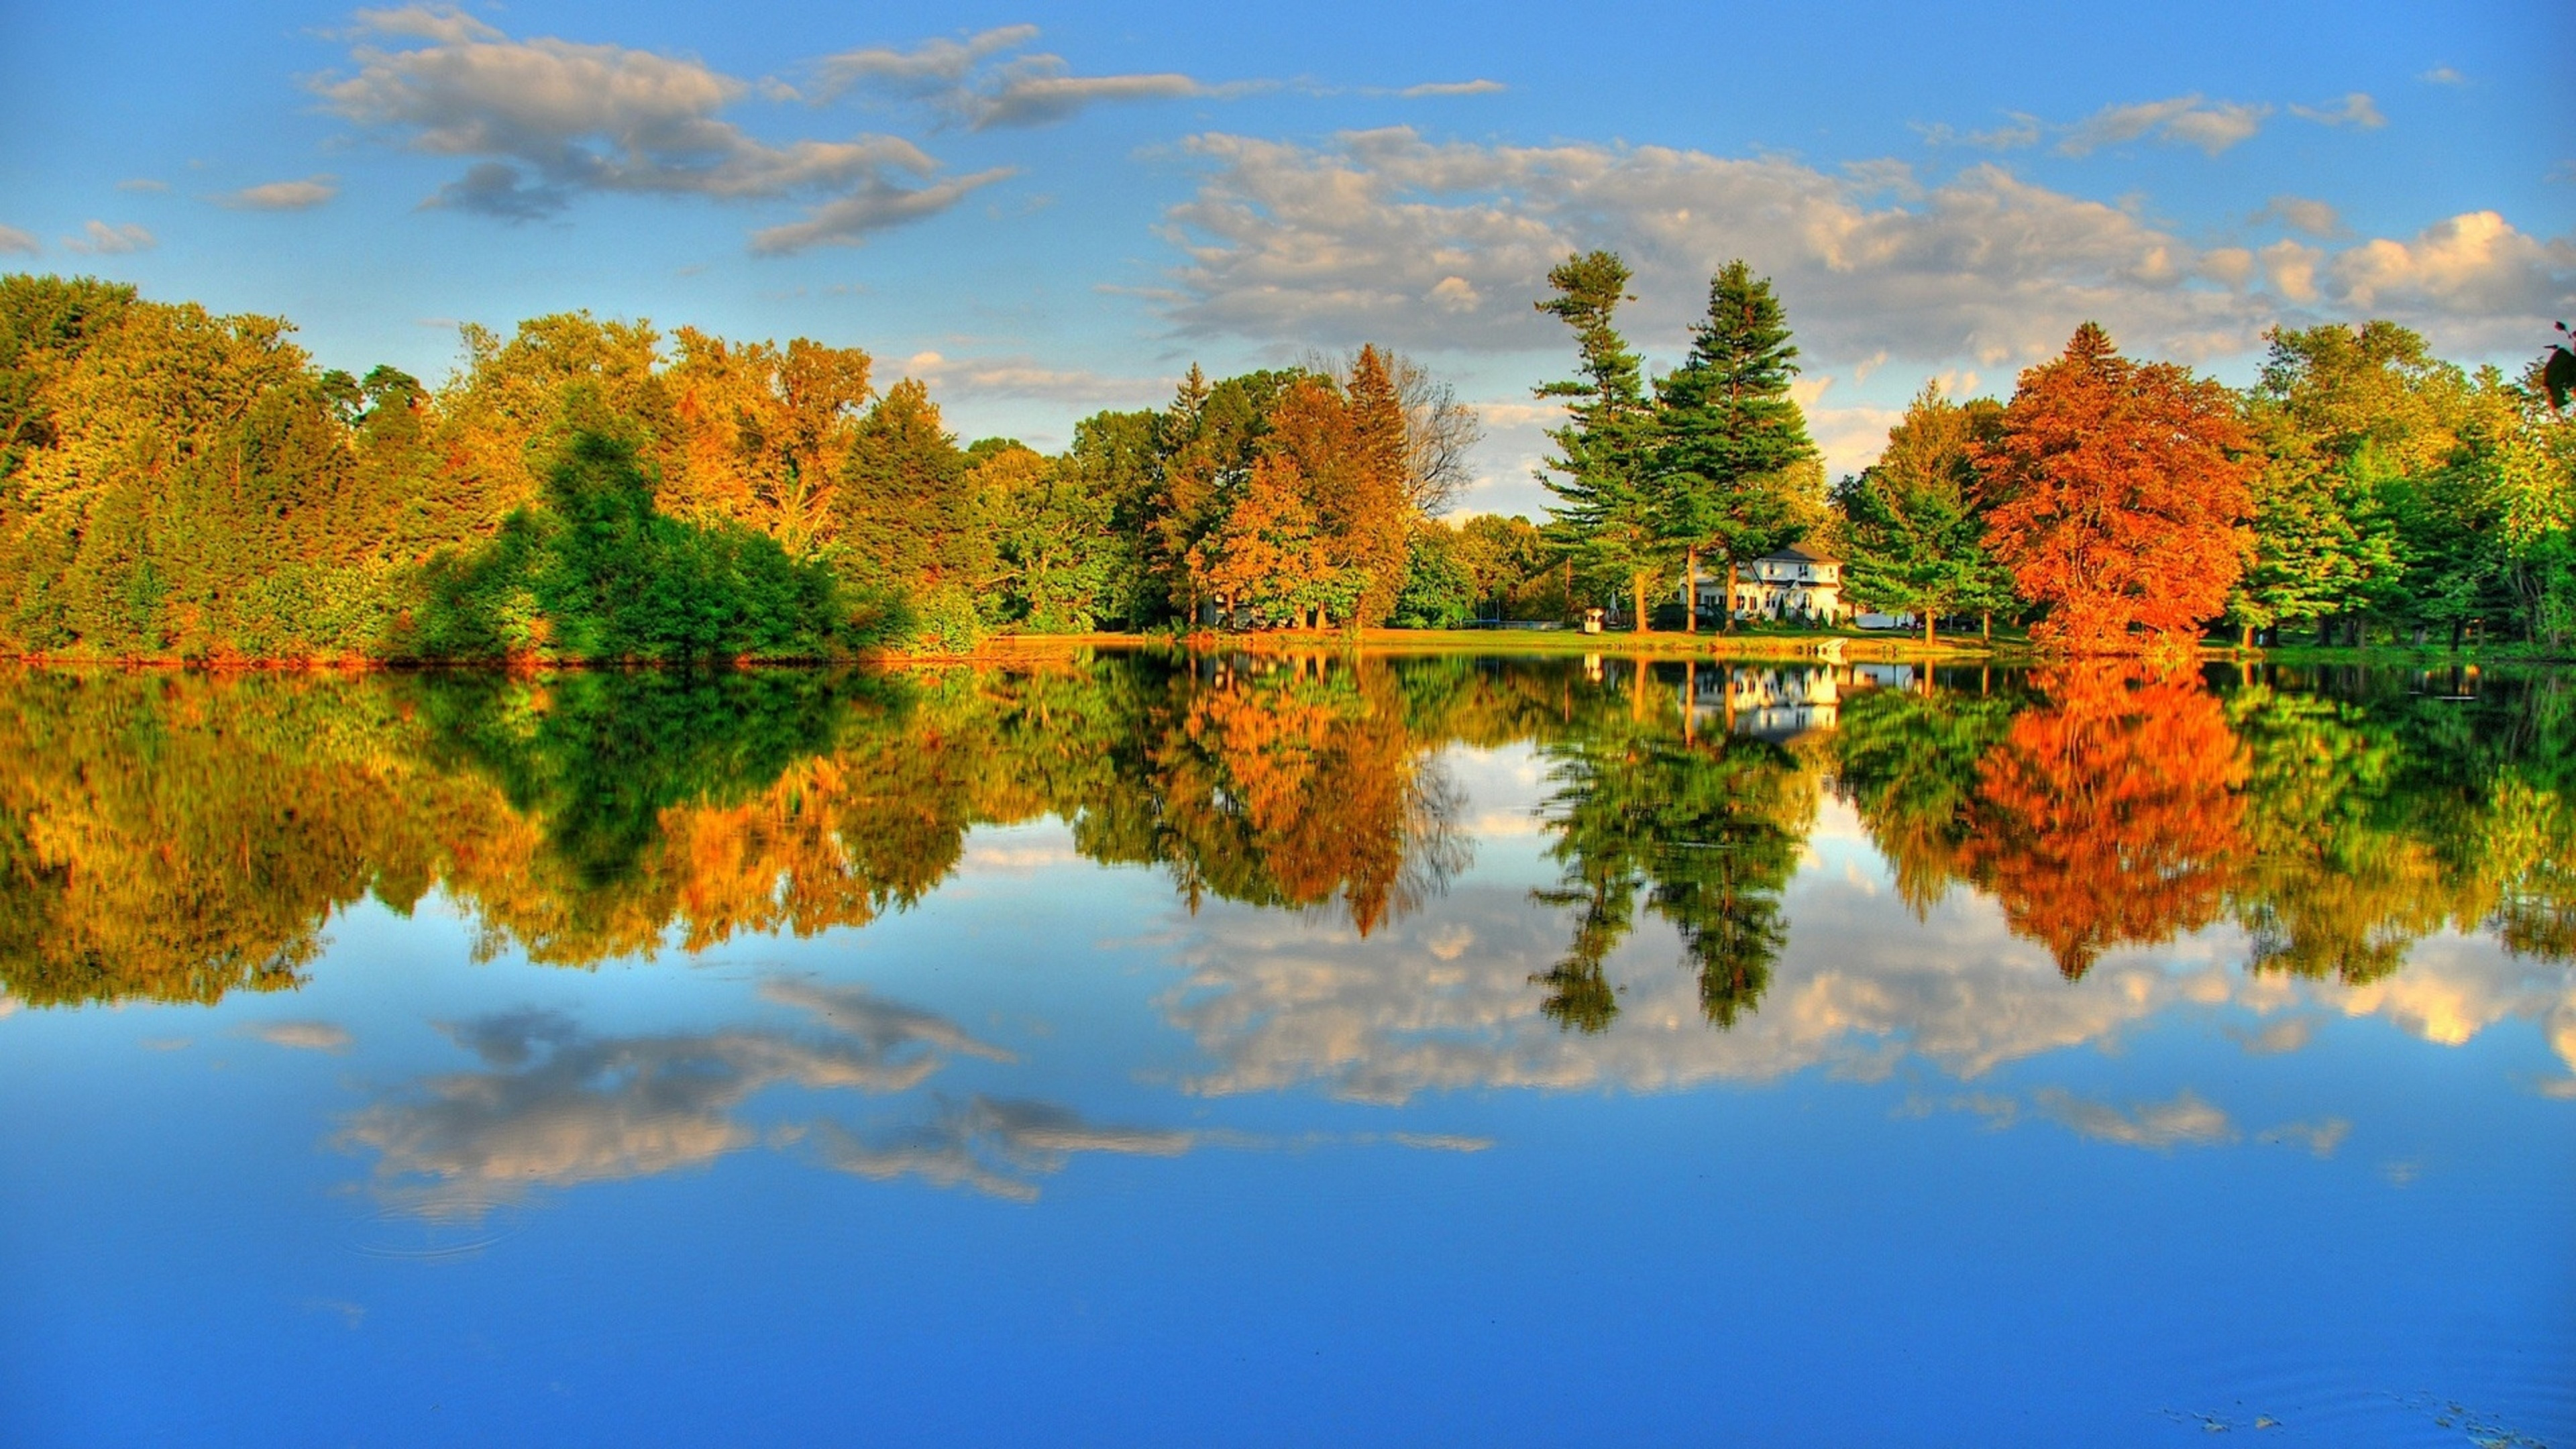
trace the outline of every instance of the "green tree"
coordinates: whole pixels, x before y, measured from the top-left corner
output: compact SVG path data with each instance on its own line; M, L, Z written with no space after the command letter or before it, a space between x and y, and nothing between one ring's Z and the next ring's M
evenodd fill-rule
M1660 532L1683 550L1689 627L1696 629L1696 574L1701 549L1713 549L1725 559L1724 627L1733 628L1737 564L1796 542L1813 518L1798 496L1803 464L1817 456L1789 386L1799 369L1784 311L1767 278L1754 278L1745 260L1731 260L1712 277L1707 314L1692 330L1692 346L1683 364L1659 382L1652 498Z
M1395 604L1393 622L1401 628L1455 628L1472 618L1477 600L1477 580L1462 555L1465 551L1460 531L1435 520L1415 530L1410 543L1404 586Z
M1608 579L1632 595L1637 631L1650 628L1650 596L1667 564L1665 524L1658 510L1651 471L1656 419L1643 386L1641 362L1615 328L1615 311L1627 297L1628 268L1614 253L1596 251L1569 258L1548 273L1553 296L1534 305L1564 322L1576 336L1579 376L1538 386L1537 397L1564 401L1567 423L1549 432L1558 454L1546 461L1540 479L1560 501L1551 507L1552 531L1588 574Z
M1844 521L1846 589L1861 602L1891 611L1911 611L1922 619L1927 644L1934 641L1937 616L1961 612L1986 612L2009 593L2009 579L1985 548L1986 500L1973 460L1978 446L1993 447L2001 436L2002 407L1984 398L1957 405L1943 396L1937 384L1926 384L1894 428L1879 462L1838 486L1834 499Z

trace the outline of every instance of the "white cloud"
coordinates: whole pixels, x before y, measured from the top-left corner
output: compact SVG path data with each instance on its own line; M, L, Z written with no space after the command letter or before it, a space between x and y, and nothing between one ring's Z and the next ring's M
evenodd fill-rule
M470 1214L523 1196L530 1190L653 1175L702 1163L753 1144L761 1135L737 1111L754 1094L780 1084L814 1090L905 1091L926 1081L952 1053L1008 1061L1009 1054L977 1041L945 1019L849 989L776 981L762 995L806 1011L835 1029L819 1041L778 1030L739 1028L700 1033L597 1037L558 1014L520 1011L448 1027L450 1038L480 1059L482 1070L427 1077L416 1095L381 1103L350 1118L337 1138L341 1146L374 1151L378 1194L427 1216Z
M62 243L68 250L85 255L122 255L150 249L158 245L158 240L150 231L138 224L129 223L112 225L97 219L90 219L79 236L64 238Z
M2316 123L2334 127L2353 127L2359 129L2376 129L2386 126L2386 120L2370 95L2353 91L2331 106L2313 107L2295 104L2288 107L2291 114Z
M950 357L933 350L914 354L903 362L903 373L934 385L944 394L1042 399L1091 406L1145 406L1161 401L1174 387L1176 379L1109 376L1084 370L1052 367L1025 355L987 358Z
M999 167L923 186L909 188L873 179L856 191L817 206L801 221L757 231L750 241L754 254L769 255L792 253L818 245L857 245L874 233L943 212L974 191L1017 174L1016 168Z
M1434 82L1418 84L1401 89L1397 94L1404 98L1453 97L1502 93L1509 88L1503 83L1487 79L1475 79L1462 82Z
M2194 146L2212 157L2256 135L2272 108L2265 103L2209 102L2195 94L2158 101L2107 107L2069 128L2056 147L2061 154L2080 157L2100 148L2145 139Z
M829 100L855 87L867 86L914 98L934 98L960 88L977 65L991 56L1026 47L1041 34L1037 25L1020 24L983 31L962 41L933 39L908 50L880 47L856 49L830 56L817 63L816 100Z
M2467 84L2468 78L2460 71L2449 65L2438 65L2418 75L2417 79L2426 83L2457 86Z
M2180 281L2191 246L2120 209L2030 185L1993 166L1974 166L1911 202L1876 201L1876 179L1827 174L1785 157L1725 158L1690 150L1569 143L1541 148L1428 142L1407 127L1346 134L1324 148L1221 134L1194 137L1188 149L1213 164L1195 196L1170 212L1168 233L1182 251L1172 314L1185 332L1342 346L1369 339L1420 349L1517 350L1553 345L1553 326L1531 309L1548 269L1571 251L1601 245L1620 251L1638 272L1629 335L1651 349L1677 338L1704 299L1707 275L1729 257L1744 256L1775 278L1810 356L1831 359L1874 355L2003 363L2052 354L2080 320L2100 319L2133 347L2206 350L2215 335L2235 350L2250 346L2261 320L2240 298Z
M2566 237L2540 239L2518 231L2495 211L2464 213L2426 228L2409 242L2377 238L2339 253L2331 270L2344 301L2353 308L2410 315L2425 313L2496 319L2540 318L2576 307L2576 241Z
M2023 113L2007 113L2007 123L1987 130L1959 131L1946 124L1916 125L1928 145L1962 145L1993 150L2013 150L2035 145L2043 138L2046 126L2039 118Z
M41 244L33 234L18 228L0 224L0 255L20 254L33 255L41 253Z
M1032 1178L1060 1171L1074 1154L1094 1152L1129 1155L1178 1156L1196 1145L1199 1135L1188 1131L1095 1125L1068 1109L1043 1102L977 1097L939 1111L926 1123L871 1140L832 1123L819 1123L814 1131L824 1164L835 1169L878 1180L911 1176L941 1187L963 1186L1015 1201L1034 1201L1039 1190Z
M249 1034L272 1045L293 1049L319 1051L336 1054L347 1051L353 1039L348 1031L334 1024L311 1021L284 1021L264 1024L249 1029Z
M2569 240L2526 237L2491 212L2452 219L2408 242L2370 241L2328 250L2286 240L2258 254L2241 247L2202 248L2131 210L2039 186L1992 164L1974 165L1911 196L1890 197L1875 171L1827 173L1786 157L1727 158L1690 150L1575 143L1538 147L1433 142L1404 127L1343 134L1320 147L1216 133L1186 143L1209 168L1193 196L1167 213L1166 235L1180 253L1164 306L1183 333L1336 348L1370 339L1415 350L1508 352L1557 347L1559 329L1532 309L1549 267L1574 250L1618 250L1637 273L1624 329L1652 357L1677 353L1715 266L1741 255L1776 282L1811 368L1874 357L2005 369L2055 353L2079 321L2098 320L2129 350L2191 361L2249 353L2286 308L2391 316L2428 331L2439 345L2488 345L2507 328L2568 311L2576 268ZM2276 214L2305 228L2341 223L2323 204L2281 197Z
M282 211L308 210L325 204L338 195L337 178L327 175L319 175L305 179L273 182L253 186L211 198L220 205L235 209Z
M2318 301L2317 270L2325 255L2320 249L2285 238L2262 249L2257 255L2272 289L2289 303L2305 306Z
M749 200L820 194L828 197L803 222L760 232L754 250L775 253L824 242L853 242L876 230L935 214L1004 172L927 185L901 185L892 177L928 178L939 164L913 143L887 135L767 144L720 117L752 88L694 61L617 46L543 38L521 41L451 9L415 7L360 13L352 75L324 77L313 84L328 110L431 155L480 158L427 203L513 219L552 215L583 192L600 191Z
M2083 1099L2056 1088L2041 1088L2033 1094L2035 1104L2043 1114L2087 1138L2163 1152L2177 1146L2208 1147L2235 1142L2239 1136L2226 1113L2185 1089L2169 1102L2137 1104L2125 1111L2110 1104Z
M2353 1124L2347 1119L2332 1116L2313 1120L2292 1121L2266 1130L2257 1139L2265 1143L2302 1146L2319 1158L2331 1157L2350 1134Z
M2266 207L2251 219L2256 222L2276 219L2292 229L2317 237L2333 237L2343 234L2344 229L2338 210L2329 203L2285 194L2274 196Z
M1010 77L989 93L976 97L969 129L976 130L1043 125L1067 119L1093 104L1214 95L1215 90L1183 74L1162 73L1087 77L1051 74L1023 74Z
M949 122L973 131L1040 126L1066 120L1096 104L1235 95L1260 86L1210 84L1176 72L1075 76L1062 56L1040 52L1011 55L1033 43L1041 32L1031 24L982 31L963 40L932 39L909 49L870 47L829 56L816 64L815 99L829 100L857 90L924 105Z

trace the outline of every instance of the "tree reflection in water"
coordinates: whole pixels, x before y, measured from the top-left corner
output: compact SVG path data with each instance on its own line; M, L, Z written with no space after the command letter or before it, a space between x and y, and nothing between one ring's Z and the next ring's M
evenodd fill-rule
M1534 979L1545 1014L1579 1033L1610 1029L1620 1005L1604 964L1649 915L1673 928L1707 1020L1723 1028L1756 1008L1793 925L1785 901L1826 790L1851 807L1918 916L1958 885L1998 901L2007 924L2079 977L2106 952L2228 920L2245 929L2253 968L2365 982L2397 970L2429 934L2490 931L2512 952L2563 960L2576 948L2576 716L2562 678L2219 669L2206 676L2076 664L2031 675L1903 669L1313 654L1218 657L1135 653L999 670L317 677L22 671L0 677L0 990L30 1005L133 998L200 1002L299 982L333 913L368 897L406 913L436 889L477 924L483 948L565 965L714 945L742 934L855 927L920 901L957 869L970 828L1058 817L1086 858L1163 870L1192 909L1208 897L1332 918L1368 938L1438 896L1473 860L1467 800L1442 761L1451 746L1531 746L1549 781L1541 822L1559 879L1536 899L1563 914L1565 954Z
M1780 895L1794 872L1816 811L1816 774L1787 747L1729 731L1702 738L1691 719L1695 690L1631 689L1628 709L1598 708L1569 715L1557 735L1542 745L1552 789L1544 814L1564 880L1535 898L1576 914L1567 956L1534 980L1548 990L1543 1010L1566 1026L1592 1033L1606 1029L1619 1010L1603 964L1633 926L1640 891L1647 909L1676 927L1706 1018L1723 1028L1757 1003L1788 932ZM1622 666L1635 686L1649 683L1650 668L1632 660Z

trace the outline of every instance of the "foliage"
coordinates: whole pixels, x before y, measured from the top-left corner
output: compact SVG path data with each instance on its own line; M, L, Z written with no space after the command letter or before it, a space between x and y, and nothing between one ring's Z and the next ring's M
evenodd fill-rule
M1815 500L1799 497L1816 453L1789 385L1799 370L1784 310L1766 278L1755 278L1746 262L1736 258L1712 277L1706 315L1692 330L1692 345L1683 363L1657 384L1655 502L1664 536L1688 550L1712 549L1730 566L1797 542L1816 518Z
M2107 952L2224 920L2241 928L2251 970L2373 981L2441 932L2490 932L2510 952L2576 959L2576 694L2563 677L2489 672L2480 680L2247 668L2214 680L2092 660L2021 678L1966 669L1894 689L1836 670L1841 727L1783 745L1727 731L1680 666L1386 657L1337 652L1172 657L1132 651L1072 666L853 674L830 670L433 671L360 675L24 670L0 674L0 991L29 1004L134 998L195 1001L296 985L336 912L364 898L407 911L436 890L476 925L483 948L574 966L760 932L859 926L921 900L956 868L974 826L1061 818L1085 858L1158 869L1180 899L1328 913L1372 934L1438 895L1469 860L1468 803L1440 764L1446 747L1529 745L1548 772L1542 828L1560 879L1540 893L1567 943L1526 1003L1579 1030L1616 1025L1620 948L1634 937L1677 953L1714 1025L1753 1011L1797 921L1789 892L1827 787L1849 804L1918 912L1958 890L1992 899L2008 926L2079 975Z
M435 560L414 635L396 646L421 657L677 661L722 658L820 659L841 651L854 634L837 578L819 563L794 561L774 539L733 523L698 528L660 514L630 444L595 434L576 434L549 476L545 507L515 511L495 541L465 558Z
M1393 622L1399 627L1444 629L1457 627L1473 617L1478 595L1476 579L1463 557L1460 531L1435 522L1416 531L1409 550L1404 586L1396 602Z
M1563 401L1568 420L1548 434L1558 453L1546 461L1541 480L1560 501L1552 507L1552 537L1577 559L1580 570L1632 595L1636 628L1645 629L1650 612L1648 598L1669 562L1652 474L1656 421L1643 384L1642 363L1617 330L1614 317L1632 274L1615 254L1597 251L1571 257L1548 273L1554 296L1534 304L1564 322L1575 334L1578 357L1577 377L1538 386L1536 397Z
M1061 459L997 439L961 450L923 382L905 378L877 393L867 352L813 341L736 342L683 326L668 339L650 323L565 312L524 321L508 335L469 325L457 374L435 389L384 366L361 378L316 368L273 317L222 318L95 281L0 278L0 653L227 663L390 658L672 658L744 649L760 656L891 644L954 654L996 628L1067 632L1192 621L1218 601L1271 622L1385 621L1404 584L1412 530L1462 488L1475 417L1419 363L1367 346L1331 372L1263 372L1211 382L1195 371L1169 410L1086 418ZM1309 576L1221 602L1199 571L1266 523L1234 517L1262 460L1277 458L1270 481L1314 519ZM613 440L645 487L603 514L553 496L556 467L587 440ZM857 628L777 623L813 607L826 574Z
M1992 502L1974 465L1977 449L1994 447L2001 438L2003 409L1985 398L1957 405L1928 383L1893 430L1879 461L1836 489L1835 502L1844 520L1844 586L1858 601L1892 612L1913 612L1924 619L1928 638L1936 616L2011 607L2010 580L1985 547L1986 525Z
M2021 595L2050 609L2033 638L2077 652L2127 651L2160 638L2188 637L2222 612L2251 542L2240 525L2250 512L2251 439L2227 390L2171 364L2140 364L2118 355L2105 331L2089 322L2078 329L2061 358L2024 372L2002 420L2002 437L1976 456L2005 498L1988 517L1988 544L2012 572Z

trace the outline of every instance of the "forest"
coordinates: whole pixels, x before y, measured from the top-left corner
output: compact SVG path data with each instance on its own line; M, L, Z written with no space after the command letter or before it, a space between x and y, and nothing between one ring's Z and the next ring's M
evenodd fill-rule
M1165 408L1091 415L1055 457L1003 438L959 444L921 380L881 381L867 352L798 338L779 346L570 313L524 321L509 337L467 325L460 366L433 385L382 365L360 377L315 365L282 318L218 315L91 279L0 277L0 657L212 663L831 660L882 652L969 654L990 634L1458 626L1473 619L1561 620L1600 606L1634 629L1741 626L1683 605L1681 585L1797 542L1844 562L1847 602L1920 620L2004 622L2056 654L2118 653L2184 642L2522 644L2562 653L2576 628L2576 417L2566 408L2564 347L2517 376L2451 365L2392 322L2274 329L2259 380L2239 391L2170 363L2135 362L2089 322L2001 402L1922 389L1871 466L1830 486L1794 395L1798 353L1782 303L1743 260L1720 268L1680 364L1654 376L1616 326L1630 274L1617 256L1569 257L1535 305L1571 329L1576 376L1534 390L1564 412L1542 477L1556 498L1545 519L1449 514L1469 485L1477 413L1416 360L1380 348L1212 381L1194 366Z
M1167 409L1089 417L1059 458L998 438L960 447L921 381L879 385L866 352L797 339L781 347L574 314L528 320L510 337L465 327L463 365L435 387L387 366L360 377L316 367L279 318L217 316L95 280L0 278L0 654L64 659L598 661L839 658L882 647L961 654L997 628L1059 634L1197 623L1377 625L1408 616L1407 569L1430 520L1461 487L1473 416L1413 361L1378 350L1211 382L1194 369Z
M2442 931L2493 931L2510 952L2576 959L2576 696L2557 675L2488 673L2467 696L2386 670L2328 676L2251 663L2161 674L2109 659L2022 670L1957 668L1873 688L1846 679L1839 727L1776 740L1724 729L1693 685L1753 680L1684 661L1398 657L1347 651L1259 656L1133 651L1005 669L256 673L17 670L0 678L0 993L32 1005L130 998L199 1002L301 982L334 916L365 900L408 914L435 892L477 928L482 950L572 967L771 932L858 927L923 900L960 867L971 828L1058 818L1085 859L1160 871L1192 911L1211 898L1329 916L1364 937L1424 906L1472 863L1476 831L1440 751L1528 743L1548 782L1539 824L1558 879L1534 893L1564 930L1562 955L1530 981L1533 1004L1571 1030L1606 1031L1620 1014L1609 959L1648 920L1668 927L1713 1028L1758 1009L1791 928L1785 896L1828 795L1847 801L1918 914L1958 890L1995 900L2007 925L2079 978L2106 952L2232 921L2248 941L2247 969L2359 983L2383 978Z

